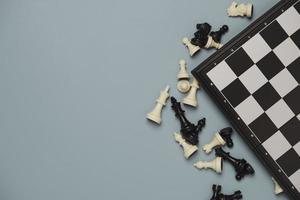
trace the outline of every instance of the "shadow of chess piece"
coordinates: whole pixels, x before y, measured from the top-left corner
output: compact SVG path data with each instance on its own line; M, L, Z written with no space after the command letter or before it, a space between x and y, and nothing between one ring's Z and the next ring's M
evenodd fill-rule
M173 111L175 112L175 116L177 117L180 122L181 128L180 132L183 138L189 143L193 145L197 145L199 141L198 139L198 135L200 131L201 131L205 124L205 118L202 119L198 121L197 125L195 125L188 121L188 120L185 116L184 112L185 112L181 107L180 103L173 97L171 97L171 102Z
M253 175L255 172L251 165L244 159L237 159L231 156L229 152L225 152L221 147L219 147L215 149L215 155L221 157L225 160L229 161L234 167L236 172L236 176L235 176L237 180L241 180L245 175Z

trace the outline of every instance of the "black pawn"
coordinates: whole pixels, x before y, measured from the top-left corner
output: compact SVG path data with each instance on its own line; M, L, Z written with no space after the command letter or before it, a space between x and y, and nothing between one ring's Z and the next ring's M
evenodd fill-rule
M221 190L221 186L219 185L215 185L215 184L212 186L213 194L210 200L220 200L218 198L220 194Z
M197 30L198 30L200 35L198 36L201 37L208 36L208 35L211 30L211 25L205 22L206 23L198 24L196 26Z
M251 174L251 175L255 173L255 172L252 166L244 159L237 159L231 156L229 152L225 152L221 147L215 149L215 155L221 157L225 160L229 161L234 167L236 172L236 176L235 176L237 180L241 180L245 175Z
M232 146L233 148L233 142L231 138L232 133L233 131L231 127L226 127L228 128L224 128L219 131L220 136L226 141L226 145L231 148Z
M205 124L205 118L202 119L198 121L197 125L195 125L188 121L184 113L185 111L181 108L181 104L173 97L171 97L172 108L175 113L175 116L179 119L181 127L181 128L180 132L183 138L189 143L193 145L197 145L199 141L198 139L198 135L200 131L201 131Z
M242 199L243 195L242 197L241 191L235 191L237 192L233 192L235 193L230 195L225 195L221 193L220 195L219 193L218 199L221 200L238 200Z
M221 39L221 36L229 30L227 29L229 29L227 25L223 25L219 30L220 31L214 31L216 32L212 31L210 34L210 35L215 42L219 43Z

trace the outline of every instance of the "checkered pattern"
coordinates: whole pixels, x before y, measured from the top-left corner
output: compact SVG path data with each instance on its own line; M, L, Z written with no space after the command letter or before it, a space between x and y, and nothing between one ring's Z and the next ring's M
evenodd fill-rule
M226 59L219 63L206 74L210 80L227 100L227 101L245 124L253 133L272 158L278 165L293 184L298 191L300 191L300 85L300 2L299 2L284 12L230 55Z

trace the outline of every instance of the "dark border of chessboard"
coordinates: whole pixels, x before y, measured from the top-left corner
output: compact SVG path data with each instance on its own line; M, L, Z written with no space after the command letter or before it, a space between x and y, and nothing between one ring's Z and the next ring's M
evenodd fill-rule
M256 34L263 28L271 22L276 18L282 13L298 1L299 0L282 0L279 2L263 15L256 20L240 33L228 42L220 49L195 68L192 72L193 76L200 82L203 87L208 93L217 103L217 104L230 121L233 126L246 142L255 153L256 155L266 167L274 178L278 181L283 188L286 194L292 198L296 200L300 199L300 193L295 190L293 184L289 180L282 172L277 165L272 159L263 146L259 144L257 140L252 134L248 127L238 119L238 115L231 107L215 86L210 84L211 82L206 74L210 70L222 61L234 51Z

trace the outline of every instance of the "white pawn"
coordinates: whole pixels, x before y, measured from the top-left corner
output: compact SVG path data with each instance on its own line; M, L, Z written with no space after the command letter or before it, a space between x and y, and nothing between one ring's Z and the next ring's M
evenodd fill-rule
M203 150L207 153L210 153L214 147L224 145L226 142L220 135L219 133L215 133L215 134L211 142L203 146Z
M147 119L148 119L159 124L161 123L161 112L164 105L165 107L167 99L170 95L169 96L169 91L170 87L168 85L163 92L162 90L159 97L156 101L157 102L155 107L151 112L147 114Z
M277 195L283 192L283 190L275 179L272 177L273 183L274 181L275 191L276 196Z
M253 9L253 5L251 3L245 4L237 4L236 2L232 2L231 6L227 9L228 15L231 16L247 16L248 18L252 17Z
M188 74L185 60L181 59L179 62L180 68L180 70L177 76L178 81L179 80L177 84L177 88L179 92L184 93L188 92L190 88L190 84L188 80L189 78L189 74Z
M192 44L188 38L185 37L182 39L182 43L188 48L190 56L192 56L201 49L200 48L200 47L197 46Z
M196 94L199 87L198 81L197 81L194 77L191 85L191 88L188 94L182 101L182 103L195 107L197 107L198 103L197 101L197 97Z
M223 168L223 162L221 157L216 157L215 159L209 162L205 161L200 161L194 164L195 167L199 169L205 169L209 168L212 169L218 173L221 173Z
M208 35L208 40L205 46L205 48L213 48L220 49L223 45L223 44L215 42L210 35L209 37Z
M182 147L184 152L184 157L187 159L192 155L198 150L198 147L196 145L192 145L186 142L184 138L183 139L180 133L174 133L175 141L179 143Z

